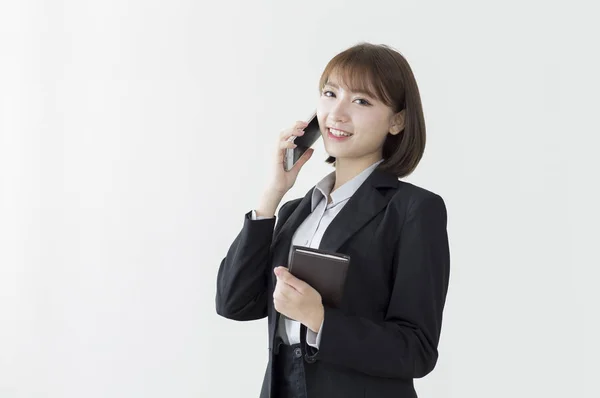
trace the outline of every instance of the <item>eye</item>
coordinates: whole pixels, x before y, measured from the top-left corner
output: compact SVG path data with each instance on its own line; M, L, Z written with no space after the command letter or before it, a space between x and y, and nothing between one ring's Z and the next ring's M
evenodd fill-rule
M333 92L332 92L328 90L324 90L322 93L323 95L327 97L331 97L334 96ZM328 95L328 93L330 94L332 95Z
M359 98L359 99L354 100L357 101L361 101L364 102L360 105L372 105L369 102L363 99Z

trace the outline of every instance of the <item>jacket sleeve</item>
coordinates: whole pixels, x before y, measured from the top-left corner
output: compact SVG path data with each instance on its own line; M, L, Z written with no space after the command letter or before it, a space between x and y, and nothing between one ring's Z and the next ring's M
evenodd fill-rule
M437 195L414 204L408 211L395 251L394 266L396 270L390 300L384 321L378 322L362 317L349 315L337 309L325 307L325 312L321 340L318 352L307 346L311 359L324 361L347 367L373 376L410 379L423 377L433 370L438 358L437 348L441 330L442 314L448 287L450 264L450 258L447 231L447 213L443 199Z
M280 223L285 219L278 216L287 212L288 201L280 209L277 217L253 220L252 211L245 214L243 227L231 245L219 268L217 276L216 303L216 313L224 317L235 320L243 321L260 319L267 316L268 274L270 267L270 250L277 218L280 218Z

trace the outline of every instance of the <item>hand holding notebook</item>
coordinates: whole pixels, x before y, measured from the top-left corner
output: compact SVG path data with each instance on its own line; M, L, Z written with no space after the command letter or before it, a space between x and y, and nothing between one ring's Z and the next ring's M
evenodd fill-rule
M342 300L345 282L350 260L350 256L339 253L326 252L318 249L300 246L293 246L291 250L288 269L290 273L312 286L322 297L323 304L332 307L339 308Z

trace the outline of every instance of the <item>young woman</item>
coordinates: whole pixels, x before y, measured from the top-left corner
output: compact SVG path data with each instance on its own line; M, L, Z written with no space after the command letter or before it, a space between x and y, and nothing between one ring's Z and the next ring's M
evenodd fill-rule
M283 203L275 218L275 212L285 194L293 185L300 170L313 153L309 149L289 173L283 170L284 150L295 146L288 138L302 135L307 122L297 122L279 135L272 177L256 209L245 214L243 227L232 244L218 271L216 303L217 313L229 319L244 321L268 317L270 354L260 398L379 397L417 397L412 380L427 375L435 367L450 268L446 206L440 195L398 179L409 175L417 166L425 149L425 126L419 91L410 67L402 55L388 46L360 43L335 56L326 67L319 82L320 96L317 107L317 115L328 159L335 169L300 198ZM316 290L287 271L286 264L291 244L347 254L351 257L342 303L338 309L325 306Z

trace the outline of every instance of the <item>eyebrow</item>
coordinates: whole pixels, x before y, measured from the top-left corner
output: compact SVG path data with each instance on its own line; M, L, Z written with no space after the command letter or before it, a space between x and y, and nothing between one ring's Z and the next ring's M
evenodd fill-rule
M363 95L371 98L375 98L374 95L365 91L359 91L349 90L353 93ZM340 89L339 85L329 81L325 83L324 86L330 86L334 88L339 90Z

